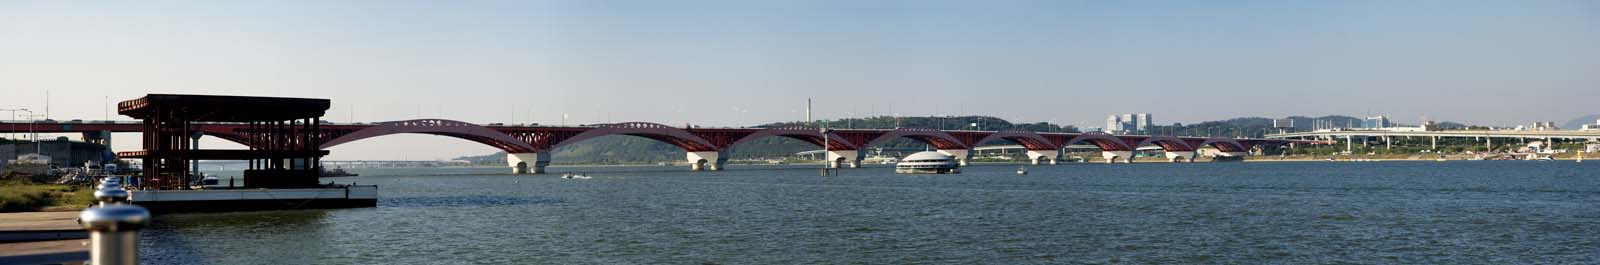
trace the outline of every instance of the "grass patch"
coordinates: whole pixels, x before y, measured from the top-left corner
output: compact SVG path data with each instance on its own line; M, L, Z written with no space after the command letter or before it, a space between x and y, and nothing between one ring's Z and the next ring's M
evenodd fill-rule
M72 210L81 209L94 201L93 190L69 185L43 184L11 180L13 181L0 181L0 212L20 212L50 210Z

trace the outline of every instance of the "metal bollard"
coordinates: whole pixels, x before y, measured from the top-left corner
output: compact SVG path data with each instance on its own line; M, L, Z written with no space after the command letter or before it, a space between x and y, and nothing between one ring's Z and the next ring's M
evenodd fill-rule
M101 265L120 264L138 264L138 257L139 231L149 222L150 214L145 208L136 205L126 204L112 204L84 210L80 215L80 222L85 229L89 230L91 243L90 258L91 264Z
M115 203L125 203L129 201L131 195L128 191L124 190L119 187L113 186L109 189L104 186L93 193L96 200L100 202L100 206L106 206Z

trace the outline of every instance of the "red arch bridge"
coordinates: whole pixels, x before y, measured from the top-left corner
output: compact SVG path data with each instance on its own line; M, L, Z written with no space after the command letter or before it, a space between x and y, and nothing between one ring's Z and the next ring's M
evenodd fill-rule
M1327 144L1323 141L1273 139L1220 138L1015 131L942 130L915 128L880 129L832 129L825 133L815 127L729 128L675 127L654 123L638 122L577 126L530 126L480 125L444 119L420 119L366 124L322 124L318 130L324 140L322 149L374 137L404 133L437 135L463 139L495 147L508 153L507 161L514 173L543 173L550 160L552 150L593 138L611 135L626 135L650 138L676 146L684 150L693 170L721 170L736 144L766 137L786 137L826 147L828 164L833 167L859 167L864 149L890 139L905 138L925 143L943 153L954 156L966 166L972 149L983 143L994 141L1010 142L1026 147L1028 158L1035 164L1056 164L1064 148L1070 145L1085 144L1099 147L1107 163L1132 163L1135 148L1148 145L1162 148L1168 160L1175 162L1192 162L1196 156L1241 157L1248 155L1257 147L1267 145ZM43 122L0 122L0 132L83 133L85 140L109 143L109 134L116 132L141 132L142 123L90 121ZM247 124L201 123L194 125L200 133L192 137L211 136L246 145L251 143L245 136L249 128ZM1214 148L1215 152L1201 153L1207 147Z

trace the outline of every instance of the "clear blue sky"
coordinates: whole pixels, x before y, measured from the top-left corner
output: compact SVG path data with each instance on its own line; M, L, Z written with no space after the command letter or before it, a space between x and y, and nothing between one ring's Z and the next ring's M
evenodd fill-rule
M1151 112L1160 123L1201 121L1243 116L1387 114L1407 123L1422 117L1482 124L1519 124L1567 119L1599 111L1600 80L1600 1L967 1L507 1L408 2L394 1L163 1L114 2L0 1L0 108L42 108L43 92L51 90L53 118L101 119L106 103L152 93L205 93L332 98L336 105L327 119L381 121L440 116L471 122L560 122L564 112L570 123L649 121L671 124L742 125L802 118L804 98L815 98L819 118L877 115L984 114L1011 119L1095 126L1111 113ZM395 135L334 152L341 158L441 158L493 150L464 141ZM418 139L437 141L437 148L391 148Z

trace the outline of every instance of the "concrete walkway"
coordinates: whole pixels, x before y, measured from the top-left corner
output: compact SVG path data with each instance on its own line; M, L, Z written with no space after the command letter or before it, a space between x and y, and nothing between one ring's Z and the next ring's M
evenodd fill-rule
M64 212L32 212L10 213L0 213L0 231L28 231L51 230L81 230L83 229L76 221L81 211L66 211Z
M46 264L80 262L88 259L87 233L77 222L79 211L67 212L44 212L0 213L0 264Z

